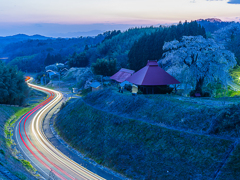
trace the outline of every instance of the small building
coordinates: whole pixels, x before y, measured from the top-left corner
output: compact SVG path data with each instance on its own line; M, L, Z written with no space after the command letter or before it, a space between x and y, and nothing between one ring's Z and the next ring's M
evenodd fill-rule
M132 70L126 69L125 68L121 68L119 71L109 78L116 81L120 83L124 82L125 80L131 76L132 76L132 74L136 71Z
M166 91L167 93L169 89L168 85L175 84L179 84L180 82L161 68L158 65L157 61L148 61L147 65L143 68L138 71L128 78L126 80L136 85L138 85L138 88L145 94L156 94L163 93Z
M91 87L93 92L96 91L103 89L102 88L102 86L100 82L92 82L90 86Z
M62 63L57 63L55 64L57 68L61 69L65 67L66 66Z

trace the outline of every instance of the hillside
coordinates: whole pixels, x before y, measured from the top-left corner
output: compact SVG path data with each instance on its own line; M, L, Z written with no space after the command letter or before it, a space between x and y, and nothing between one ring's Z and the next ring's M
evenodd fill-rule
M36 35L30 36L23 34L16 34L18 35L8 36L4 37L0 36L0 52L2 51L2 47L3 48L7 45L11 43L14 43L19 41L34 40L45 40L51 38L49 37L42 36L40 35Z
M212 33L231 24L235 23L233 22L227 22L220 20L222 19L213 18L210 18L206 19L198 19L197 22L206 29L206 32L208 32Z
M20 107L18 107L0 106L0 179L16 178L17 177L24 180L25 179L35 179L23 166L22 162L12 155L12 154L8 147L9 141L5 139L4 131L6 133L5 127L6 125L5 124L8 120L13 118L16 114L17 113L23 109ZM4 170L5 172L6 170L11 173L8 175L4 174ZM14 152L15 154L16 152L16 148Z
M105 38L102 34L95 37L84 37L64 39L65 38L49 39L51 38L45 39L29 39L11 43L4 46L1 56L4 57L8 57L8 62L14 61L11 65L17 65L20 70L30 72L38 72L44 69L44 61L48 54L55 55L60 55L63 62L65 62L68 56L73 54L74 52L79 53L83 51L86 45L90 46L94 46L99 43Z
M234 105L237 101L230 99L224 104L220 101L212 99L207 99L199 101L195 101L190 98L182 99L182 97L168 95L150 96L135 96L117 93L115 90L109 89L88 94L84 99L85 103L80 99L68 104L60 112L55 120L55 127L63 138L72 146L87 156L99 163L134 179L215 179L224 179L228 176L231 179L236 179L239 175L239 165L234 163L238 160L239 145L236 140L239 136L237 132L239 131L238 122L235 117L239 115L239 105Z
M20 107L14 106L0 105L0 179L12 179L17 178L22 180L35 179L39 178L39 174L37 173L35 168L29 162L25 160L23 156L17 148L16 143L13 137L13 131L15 123L19 118L38 104L44 99L45 99L47 95L41 92L31 89L29 97L26 101L27 107Z

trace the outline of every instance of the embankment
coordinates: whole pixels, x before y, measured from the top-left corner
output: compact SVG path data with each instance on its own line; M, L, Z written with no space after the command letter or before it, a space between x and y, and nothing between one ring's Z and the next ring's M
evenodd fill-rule
M130 178L137 179L213 179L216 173L221 171L224 176L224 167L227 172L232 171L232 177L237 177L229 163L233 163L236 159L231 160L230 158L226 161L225 157L228 157L229 150L235 142L235 139L230 140L226 138L215 135L200 133L204 128L206 130L211 127L217 112L220 117L222 112L219 108L209 107L189 102L181 102L169 96L159 96L155 97L141 96L136 97L119 94L107 90L88 94L84 100L92 105L88 105L80 99L66 105L59 113L55 121L55 127L63 138L73 147L94 160L99 163L125 175ZM170 125L183 130L172 130ZM185 132L190 129L193 133Z

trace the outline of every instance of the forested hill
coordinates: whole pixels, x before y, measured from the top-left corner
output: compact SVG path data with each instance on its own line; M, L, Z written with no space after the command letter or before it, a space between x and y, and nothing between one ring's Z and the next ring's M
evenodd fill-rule
M47 38L49 39L41 40L37 39L35 40L29 39L31 40L21 41L9 44L3 49L1 56L5 57L9 57L10 65L16 65L23 71L39 72L44 69L44 61L49 53L52 55L59 55L64 58L75 52L79 53L83 51L86 45L95 46L103 40L105 36L101 34L95 37L84 37L65 39L61 38L53 39Z
M206 29L206 32L208 32L212 33L231 24L235 22L225 22L220 20L220 19L213 18L209 18L207 19L198 19L197 22Z
M30 36L23 34L17 34L17 35L2 37L0 35L0 52L1 52L3 48L7 45L11 43L14 43L19 41L34 40L38 39L39 40L45 40L50 38L48 37L43 36L39 35L36 35Z
M149 60L158 60L162 58L162 54L164 53L163 48L164 43L170 41L175 40L173 39L179 40L184 36L193 36L202 35L203 37L207 37L206 36L205 28L200 25L195 21L193 21L189 23L187 22L181 23L181 21L178 25L174 25L170 27L167 27L161 28L157 31L149 35L145 34L144 36L134 43L128 55L128 58L129 68L134 70L136 71L140 69L146 65L148 59Z
M123 32L117 31L108 32L106 37L103 42L99 44L96 48L91 48L84 52L90 64L94 62L98 59L116 59L118 68L123 67L125 68L128 67L128 54L134 43L136 41L141 38L144 34L150 34L162 28L161 26L159 27L147 27L135 28L131 28L126 31ZM72 62L72 66L76 66L77 64L78 58L72 59L73 63Z
M70 67L82 67L89 66L94 63L99 59L116 60L117 69L124 68L128 68L138 70L146 65L147 60L158 60L162 58L163 51L162 49L164 42L171 41L175 39L180 40L184 36L192 36L201 35L206 38L205 28L195 21L181 23L167 27L163 26L155 27L135 27L122 32L118 30L110 31L106 32L95 37L84 37L67 39L59 38L55 39L31 40L22 41L9 44L3 50L2 56L9 57L8 61L9 65L17 65L21 71L30 72L38 72L44 70L44 66L57 62L64 62L68 61ZM50 58L52 62L48 62Z
M31 40L23 41L12 43L8 45L4 48L2 56L5 57L9 57L8 61L9 65L17 65L22 71L33 72L38 72L44 70L45 65L57 62L62 62L71 61L70 65L75 67L78 66L83 67L81 66L91 65L92 62L96 62L97 58L106 58L117 59L119 67L126 67L128 62L128 53L135 41L137 40L145 34L149 34L162 27L141 27L139 28L131 28L123 32L115 30L113 31L108 31L95 37L84 37L67 39L59 38L55 39L37 40ZM83 59L87 59L86 63L78 63ZM48 59L55 59L54 62L47 62ZM53 58L47 58L49 57L55 57Z

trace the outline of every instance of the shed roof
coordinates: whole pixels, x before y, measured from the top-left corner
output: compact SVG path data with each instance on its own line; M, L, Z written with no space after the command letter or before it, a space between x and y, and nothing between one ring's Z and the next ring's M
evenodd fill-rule
M101 86L101 83L97 82L92 82L90 86L90 87L95 88L99 88L97 87Z
M126 68L121 68L117 73L110 77L110 79L115 80L118 82L123 82L132 75L135 71L134 70L124 69Z
M134 84L138 85L153 86L160 85L179 84L180 82L173 77L161 68L158 65L157 61L148 61L147 65L146 66L135 73L130 77L126 80Z

